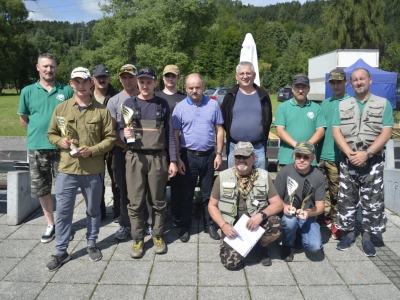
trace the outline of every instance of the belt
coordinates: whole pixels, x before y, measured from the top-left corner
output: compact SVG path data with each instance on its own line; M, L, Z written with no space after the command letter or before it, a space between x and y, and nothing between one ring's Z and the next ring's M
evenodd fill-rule
M235 143L233 144L237 144L239 142L237 141L232 138L230 138L230 142ZM251 142L253 146L254 145L257 144L263 141L264 140L262 140L255 142Z
M186 151L191 153L197 156L205 156L210 154L214 152L215 150L216 149L212 148L206 151L200 151L192 150L185 148L180 149L182 150L186 150Z
M130 148L129 149L130 151L135 153L148 155L152 155L161 153L163 150L159 149L161 150L141 150Z

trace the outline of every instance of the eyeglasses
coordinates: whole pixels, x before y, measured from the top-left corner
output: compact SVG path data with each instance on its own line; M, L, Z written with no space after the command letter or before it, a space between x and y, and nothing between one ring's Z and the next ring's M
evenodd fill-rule
M244 77L246 75L248 77L252 76L254 74L252 73L247 72L244 72L240 73L235 73L240 77Z
M119 73L122 73L128 71L126 72L131 72L133 71L136 75L137 73L137 69L133 67L129 66L125 67L121 67L119 70Z
M246 160L248 159L252 156L250 155L248 156L238 155L233 156L236 158L234 159L241 160L241 159Z
M307 160L311 157L309 155L305 155L296 153L295 156L295 158L301 160L299 159Z

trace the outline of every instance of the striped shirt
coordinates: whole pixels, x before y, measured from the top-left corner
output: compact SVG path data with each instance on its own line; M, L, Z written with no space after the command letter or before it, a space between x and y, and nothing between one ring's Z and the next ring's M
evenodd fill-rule
M201 104L197 105L187 96L184 100L178 103L174 109L172 117L173 129L181 131L180 142L181 147L197 151L207 151L215 146L215 126L224 124L223 118L218 103L205 96L204 95Z

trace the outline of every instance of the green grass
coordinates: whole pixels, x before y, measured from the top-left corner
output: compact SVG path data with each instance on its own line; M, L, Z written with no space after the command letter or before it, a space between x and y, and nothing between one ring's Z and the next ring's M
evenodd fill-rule
M20 124L19 120L19 116L17 113L19 102L19 95L13 95L7 94L9 95L0 95L0 136L26 136L26 131Z

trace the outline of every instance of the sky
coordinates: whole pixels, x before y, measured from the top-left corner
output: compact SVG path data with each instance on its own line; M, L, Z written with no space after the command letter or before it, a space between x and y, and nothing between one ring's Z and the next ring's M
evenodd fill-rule
M28 10L30 11L29 18L33 20L47 20L68 21L72 23L77 22L87 22L92 20L102 18L102 13L99 8L98 4L105 1L103 0L68 0L70 1L62 0L23 0ZM241 0L244 5L250 4L256 6L264 6L284 2L290 2L293 0ZM300 3L303 3L307 0L299 0Z

